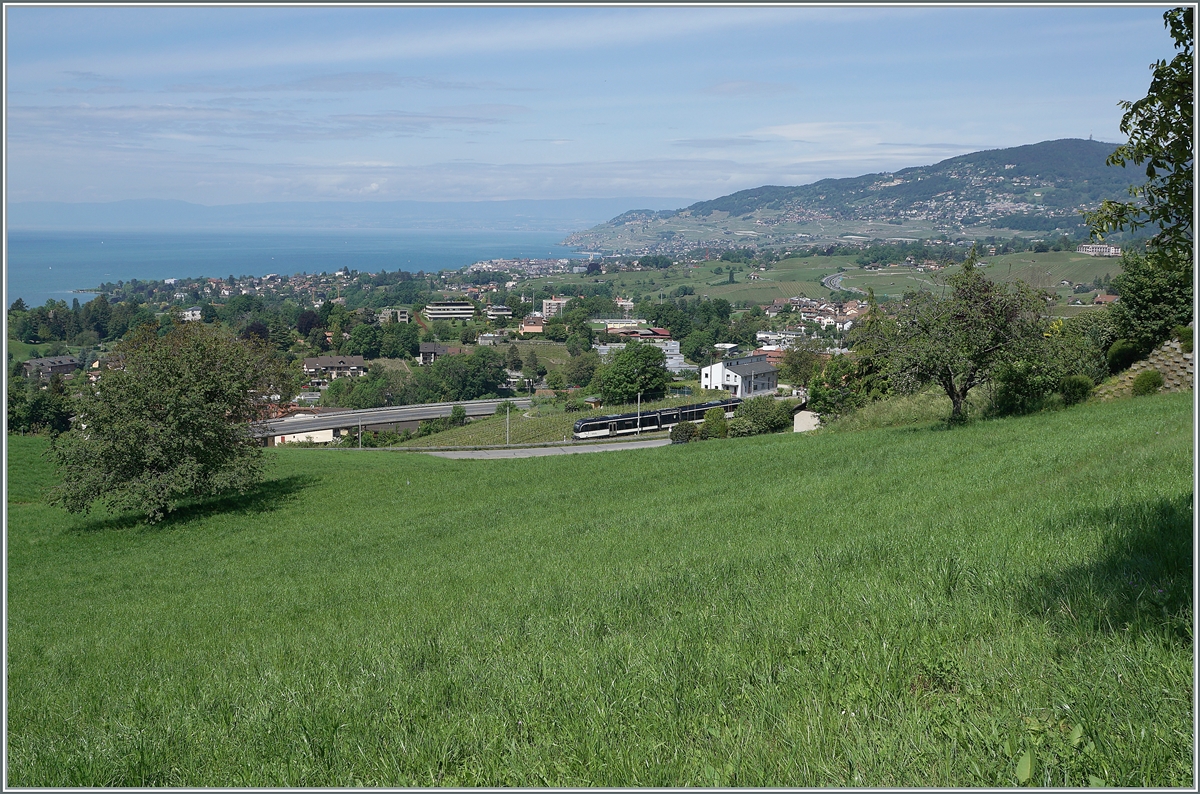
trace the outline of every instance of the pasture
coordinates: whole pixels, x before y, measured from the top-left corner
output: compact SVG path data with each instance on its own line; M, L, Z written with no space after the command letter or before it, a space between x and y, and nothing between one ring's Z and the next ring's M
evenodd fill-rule
M1024 418L977 422L952 431L932 422L870 430L718 440L646 450L495 461L450 460L381 451L272 449L269 481L247 496L194 504L154 527L121 515L72 516L43 503L53 479L40 437L8 437L8 786L1013 786L1193 786L1192 405L1191 393L1097 403Z

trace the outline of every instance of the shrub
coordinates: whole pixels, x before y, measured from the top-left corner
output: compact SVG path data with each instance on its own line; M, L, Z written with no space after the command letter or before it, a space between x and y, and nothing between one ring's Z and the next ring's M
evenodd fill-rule
M1140 373L1134 378L1132 390L1134 396L1142 396L1155 393L1163 386L1163 376L1158 370L1150 369Z
M1107 359L1110 371L1115 374L1126 369L1141 357L1142 350L1133 342L1127 339L1117 339L1107 351Z
M791 424L791 404L775 400L772 395L762 395L742 402L735 411L735 417L750 424L751 433L738 433L744 435L777 432L786 428ZM732 423L729 424L730 434L734 436Z
M670 430L669 437L672 443L687 443L691 441L696 440L700 432L699 428L693 422L685 421L677 424Z
M1054 391L1056 382L1053 372L1043 361L1016 361L1002 366L996 373L990 408L993 413L1001 416L1026 414L1039 410L1044 406L1046 397Z
M729 437L742 437L755 435L761 432L756 424L747 418L736 417L728 422L727 429Z
M725 438L728 434L728 430L724 408L718 406L710 409L705 413L703 423L701 427L701 439L714 438Z
M1094 387L1093 381L1085 375L1072 375L1063 378L1059 385L1058 391L1062 396L1064 405L1069 406L1084 402L1089 398Z
M1174 328L1172 332L1173 338L1180 342L1181 350L1184 353L1192 353L1194 348L1194 329L1187 326L1179 325Z

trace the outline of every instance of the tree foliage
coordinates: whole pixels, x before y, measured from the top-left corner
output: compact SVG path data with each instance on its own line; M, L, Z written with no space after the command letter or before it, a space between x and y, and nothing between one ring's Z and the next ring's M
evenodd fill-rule
M1121 298L1110 307L1117 335L1133 342L1143 354L1171 336L1172 330L1176 325L1186 325L1194 316L1192 268L1163 268L1154 266L1151 255L1145 256L1127 251L1122 257L1122 273L1113 279L1112 287Z
M630 342L625 349L618 352L611 363L602 372L601 393L604 403L609 405L631 403L640 392L644 399L657 398L665 394L670 377L665 365L665 354L656 346L635 341Z
M99 502L115 510L137 510L153 523L176 508L181 501L229 492L244 493L262 480L263 452L248 423L263 418L273 395L288 399L294 389L294 377L259 339L241 343L226 332L201 323L185 323L160 337L152 327L142 328L119 347L124 369L105 372L96 386L84 390L71 430L57 438L50 451L63 482L52 491L51 501L73 512L87 512Z
M1192 7L1167 10L1164 19L1178 53L1171 61L1159 60L1153 66L1153 75L1147 95L1138 101L1120 103L1125 110L1120 129L1130 140L1118 147L1108 159L1109 165L1144 164L1147 182L1130 187L1131 202L1104 201L1096 212L1084 214L1096 237L1113 230L1134 230L1148 226L1159 229L1147 246L1154 264L1170 268L1187 268L1192 260L1193 244L1194 134L1193 103L1194 20Z
M1042 302L1022 281L1003 286L986 278L975 266L973 253L960 270L948 279L949 293L942 295L926 291L909 294L894 323L880 321L873 332L875 349L887 350L889 379L896 388L913 391L933 382L943 389L952 402L951 422L966 419L966 400L971 389L991 381L1001 367L1021 358L1028 347L1043 338Z

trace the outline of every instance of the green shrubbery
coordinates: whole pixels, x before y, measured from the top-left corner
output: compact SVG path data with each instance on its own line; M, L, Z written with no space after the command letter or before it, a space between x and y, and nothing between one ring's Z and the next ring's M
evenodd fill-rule
M726 421L724 408L720 407L715 407L706 411L703 421L699 429L699 438L702 440L713 438L725 438L728 434L728 426Z
M1149 369L1138 374L1134 379L1132 387L1132 392L1134 396L1143 396L1156 393L1162 387L1164 382L1162 374L1157 370L1153 369Z
M1064 405L1069 406L1084 402L1090 397L1095 385L1091 379L1083 375L1071 375L1062 379L1058 390Z
M697 425L689 421L684 421L677 424L670 430L669 437L672 443L687 443L697 439L700 431Z
M1186 353L1192 353L1194 349L1194 329L1184 325L1179 325L1174 328L1172 332L1172 337L1176 340L1180 342L1181 352Z
M1115 374L1126 369L1141 357L1143 351L1138 345L1127 339L1117 339L1107 351L1107 360L1110 371Z

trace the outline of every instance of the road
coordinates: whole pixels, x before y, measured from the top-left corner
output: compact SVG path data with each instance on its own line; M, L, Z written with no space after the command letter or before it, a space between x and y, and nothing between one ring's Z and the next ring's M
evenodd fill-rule
M459 459L488 459L517 458L624 450L665 446L671 443L669 439L655 439L643 441L619 442L570 446L450 451L431 451L425 454L446 458Z
M300 434L322 430L356 428L361 424L365 427L375 425L432 419L449 415L455 405L463 406L468 417L492 416L501 400L478 400L346 411L315 416L311 418L278 420L256 424L255 429L263 435ZM526 409L532 405L528 398L511 400L517 408Z

